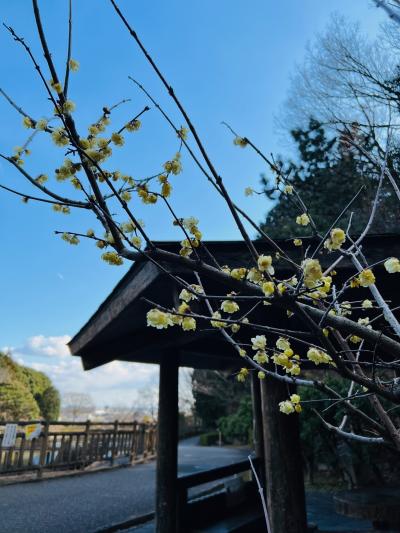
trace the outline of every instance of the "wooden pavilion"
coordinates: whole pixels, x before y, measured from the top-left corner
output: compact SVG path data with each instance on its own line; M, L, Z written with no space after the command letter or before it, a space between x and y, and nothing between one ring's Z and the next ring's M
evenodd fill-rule
M242 362L217 331L198 328L197 332L183 332L179 327L161 331L146 326L146 313L149 308L143 297L171 308L177 304L180 289L173 280L149 261L142 260L135 263L93 315L69 343L72 355L81 357L84 369L89 370L114 360L159 364L160 368L156 506L156 532L170 533L180 530L177 524L178 506L177 465L178 429L178 368L185 367L237 371ZM273 522L280 524L279 533L303 533L306 529L305 501L298 417L282 415L277 408L278 402L288 397L288 386L274 380L260 380L252 377L252 390L255 437L255 451L261 460L267 492L267 499ZM247 249L243 242L207 242L208 248L221 265L246 266L251 264ZM400 256L400 239L396 236L370 236L365 240L370 262L392 255ZM265 323L281 325L288 319L284 316L278 316L274 308L262 306L261 314ZM280 241L279 245L291 254L299 253L290 241ZM167 250L178 251L179 244L175 242L163 242L156 245ZM191 283L195 282L188 272L174 267L173 272ZM226 287L217 287L209 280L208 289L215 294L226 294ZM273 253L269 244L256 242L259 253ZM350 266L348 260L343 260L337 270L345 276ZM282 266L278 274L280 278L292 274ZM295 329L293 321L290 328Z

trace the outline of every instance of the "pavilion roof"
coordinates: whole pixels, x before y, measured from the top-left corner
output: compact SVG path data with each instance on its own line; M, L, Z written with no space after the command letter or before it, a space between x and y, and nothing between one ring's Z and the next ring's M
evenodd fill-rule
M205 329L194 332L183 332L180 327L160 331L146 327L146 312L149 308L143 297L169 307L177 303L178 288L174 281L147 260L140 260L135 262L89 320L73 338L69 344L72 355L81 357L84 369L88 370L116 359L130 361L148 363L159 363L162 357L179 357L179 365L197 368L231 369L237 367L237 357L231 347L224 343L218 331ZM221 265L238 266L247 266L251 264L248 251L243 241L209 241L204 243ZM364 241L364 250L370 263L394 255L400 257L400 235L368 235ZM294 247L291 240L278 240L278 244L294 259L301 260L300 250ZM178 251L180 247L178 241L156 242L157 246L169 251ZM272 245L259 241L254 241L259 253L273 253ZM286 263L280 262L277 270L280 277L292 274ZM277 320L275 312L267 307L263 311L264 317L273 322ZM350 268L349 259L344 259L336 269L344 272ZM172 267L172 272L185 278L185 272L176 267ZM217 293L224 294L224 287L219 289ZM325 255L320 258L323 265L326 260ZM335 258L332 254L329 258L329 263ZM278 320L282 328L282 316ZM397 278L390 281L398 283Z

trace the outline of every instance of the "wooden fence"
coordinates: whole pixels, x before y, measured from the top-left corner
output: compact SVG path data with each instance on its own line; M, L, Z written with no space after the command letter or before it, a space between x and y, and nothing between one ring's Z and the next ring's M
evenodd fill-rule
M95 462L107 461L113 464L117 462L125 463L156 455L156 427L153 425L135 422L127 422L101 423L88 421L84 422L44 422L40 421L12 422L0 422L0 475L37 471L37 476L41 477L44 470L68 469L83 468ZM10 447L3 447L5 424L17 424L17 433L14 445ZM26 436L25 429L27 425L42 424L40 435L30 440Z

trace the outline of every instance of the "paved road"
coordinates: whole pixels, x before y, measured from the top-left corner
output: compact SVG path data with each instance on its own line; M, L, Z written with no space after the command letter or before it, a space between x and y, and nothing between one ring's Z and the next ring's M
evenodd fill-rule
M78 476L0 487L0 533L91 533L108 525L124 521L134 516L147 513L154 510L155 462L147 464ZM195 439L189 439L181 444L179 450L179 472L185 474L239 461L247 456L246 450L212 447L198 447Z

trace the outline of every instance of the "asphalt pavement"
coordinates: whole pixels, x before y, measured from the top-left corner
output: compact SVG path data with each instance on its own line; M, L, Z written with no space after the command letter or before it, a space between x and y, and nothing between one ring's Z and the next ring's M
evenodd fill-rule
M45 480L38 482L17 484L0 487L0 533L93 533L112 524L120 523L154 510L155 493L155 461L149 463L106 471L75 476ZM185 474L229 464L242 460L248 456L247 450L221 447L198 447L196 439L188 439L179 445L179 474Z

